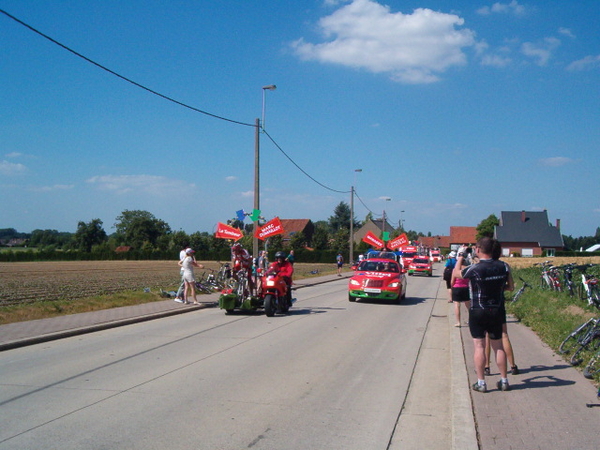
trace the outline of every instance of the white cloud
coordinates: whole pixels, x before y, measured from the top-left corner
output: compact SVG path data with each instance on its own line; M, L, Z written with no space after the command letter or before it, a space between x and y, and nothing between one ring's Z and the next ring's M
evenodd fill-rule
M573 62L567 66L567 70L572 71L576 71L587 70L596 68L600 67L600 55L593 56L589 55L582 59Z
M141 175L106 175L104 176L95 176L87 180L88 183L98 187L101 190L113 191L119 194L130 193L128 192L150 194L160 196L170 196L176 194L182 195L196 185L188 183L178 179L170 179L163 176Z
M17 163L12 163L3 159L0 163L0 174L9 176L13 176L22 174L27 172L27 168L23 164Z
M574 160L570 158L566 157L552 157L548 158L544 158L539 160L540 164L544 166L551 167L560 167L571 163L575 161Z
M517 16L521 16L525 15L526 11L524 6L519 4L516 0L513 0L509 3L501 3L499 2L495 3L491 6L484 6L478 9L476 12L481 15L489 15L494 13L513 14Z
M481 64L485 66L489 66L496 67L500 68L508 66L513 61L509 58L498 55L486 54L481 59Z
M17 158L23 156L23 154L18 152L13 152L6 154L6 157L9 158Z
M525 42L521 47L521 50L524 55L534 59L536 64L544 67L552 56L552 53L561 43L560 39L549 37L538 43Z
M560 27L558 31L558 33L571 38L575 38L575 36L570 29L564 28L565 27Z
M69 190L74 189L75 185L62 185L59 184L51 186L33 187L28 189L29 191L36 192L49 192L58 191Z
M224 179L228 182L236 181L239 178L235 176L228 176Z
M461 49L475 45L473 30L465 29L460 30L455 28L464 25L464 20L456 15L443 13L421 8L414 10L412 14L392 13L388 7L371 0L355 0L351 3L343 6L330 15L320 19L319 24L324 36L328 41L316 44L306 42L303 38L292 43L292 47L298 56L306 60L313 60L367 70L374 73L388 73L393 80L406 83L428 83L438 81L439 75L454 66L466 64L466 56Z

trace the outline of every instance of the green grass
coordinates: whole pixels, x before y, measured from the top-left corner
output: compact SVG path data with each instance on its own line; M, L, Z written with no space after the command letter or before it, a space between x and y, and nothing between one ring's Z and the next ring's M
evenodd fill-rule
M528 268L526 269L515 269L513 273L515 280L515 292L522 284L519 276L534 288L526 290L516 303L512 303L509 299L511 294L507 295L507 312L518 318L522 323L530 328L547 344L556 351L564 339L576 328L591 317L595 317L600 315L599 311L595 308L587 305L587 301L576 296L572 297L566 293L539 289L540 270L536 268ZM591 354L584 355L585 359L580 367L584 367ZM579 276L574 277L578 280Z

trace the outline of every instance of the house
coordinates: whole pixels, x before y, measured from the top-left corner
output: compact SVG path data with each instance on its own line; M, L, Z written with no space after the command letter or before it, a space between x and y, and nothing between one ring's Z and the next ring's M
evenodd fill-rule
M354 243L358 245L369 231L378 237L382 237L382 232L384 231L390 233L394 231L394 227L387 220L379 219L369 219L364 225L354 232Z
M284 244L288 244L292 237L299 232L303 233L307 243L312 241L312 239L314 232L314 226L313 222L309 219L280 219L284 232L282 237Z
M450 248L455 249L464 244L475 244L477 232L476 227L458 226L450 226L450 236L441 236L419 237L419 241L422 247L427 248Z
M556 226L551 225L548 220L548 215L546 210L539 212L513 211L505 211L501 212L500 224L495 227L494 238L498 240L503 248L503 256L507 256L514 253L518 253L522 256L541 256L545 253L548 256L554 256L556 251L564 248L564 244L562 236L560 232L560 220L556 220Z

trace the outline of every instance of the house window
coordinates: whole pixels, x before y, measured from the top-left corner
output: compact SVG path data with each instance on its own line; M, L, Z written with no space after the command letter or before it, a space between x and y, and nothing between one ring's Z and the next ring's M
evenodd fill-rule
M543 250L545 250L546 256L551 257L555 257L555 253L556 249L554 248L547 248Z
M523 248L522 251L522 256L525 257L532 257L534 256L534 252L532 248Z

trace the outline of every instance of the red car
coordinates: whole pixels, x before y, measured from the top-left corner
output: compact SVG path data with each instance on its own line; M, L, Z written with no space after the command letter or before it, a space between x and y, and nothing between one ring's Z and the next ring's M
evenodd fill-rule
M388 300L398 303L406 297L406 276L400 265L395 261L387 259L369 259L361 262L354 275L349 281L349 301L353 302L359 299L365 299Z
M410 276L414 274L423 274L431 277L433 271L432 264L428 256L416 256L410 263L408 267L408 275Z

